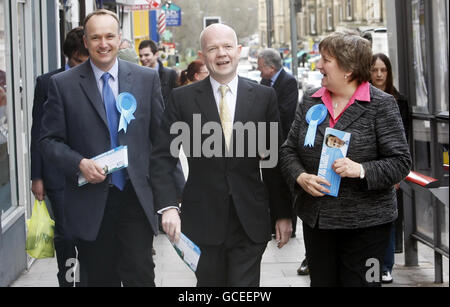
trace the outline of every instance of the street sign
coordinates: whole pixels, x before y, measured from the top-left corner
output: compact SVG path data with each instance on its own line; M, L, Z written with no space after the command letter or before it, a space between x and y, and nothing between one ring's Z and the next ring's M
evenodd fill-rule
M210 25L216 23L221 23L221 17L217 16L213 16L215 17L203 17L203 22L204 28L205 28Z
M128 11L150 10L158 10L161 4L161 0L156 1L146 0L116 0L116 4L120 4L123 5L125 10Z
M168 8L165 6L162 7L165 13L166 17L166 26L181 26L181 8L178 6L174 4L170 4Z

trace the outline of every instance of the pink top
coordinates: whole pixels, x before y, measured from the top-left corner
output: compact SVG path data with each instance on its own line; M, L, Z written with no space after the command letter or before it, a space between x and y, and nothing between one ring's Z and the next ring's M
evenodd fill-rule
M327 108L330 115L330 127L333 129L339 119L348 107L349 107L356 101L354 100L365 101L370 102L370 86L369 82L364 82L359 86L355 92L342 112L335 118L334 116L334 112L332 103L331 94L325 87L323 87L311 96L316 98L320 97Z

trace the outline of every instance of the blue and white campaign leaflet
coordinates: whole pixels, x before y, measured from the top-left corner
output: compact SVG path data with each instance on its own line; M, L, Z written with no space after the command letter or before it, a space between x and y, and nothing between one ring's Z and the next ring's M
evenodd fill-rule
M128 155L127 146L119 146L107 152L101 154L90 159L94 160L104 171L105 175L110 174L124 168L128 167ZM88 183L82 174L80 173L78 180L78 186L82 186Z
M321 155L318 173L318 176L326 179L331 185L330 187L323 185L325 187L331 192L327 195L337 197L338 195L341 179L341 177L331 168L335 160L346 157L351 135L352 134L346 132L330 128L326 128L325 135Z
M187 264L190 269L194 272L196 271L201 252L200 248L187 237L182 233L181 233L179 242L172 244L177 253L183 261Z

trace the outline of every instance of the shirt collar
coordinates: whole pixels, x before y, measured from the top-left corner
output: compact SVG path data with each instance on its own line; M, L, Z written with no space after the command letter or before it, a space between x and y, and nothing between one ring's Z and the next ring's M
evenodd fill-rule
M230 92L234 95L238 94L237 93L238 81L238 77L237 75L227 84L221 84L212 77L210 77L210 80L212 88L214 93L217 93L221 85L228 85Z
M114 81L115 80L119 80L117 79L118 75L118 61L116 57L116 60L114 64L110 70L108 71L111 75ZM93 64L91 60L90 63L93 70L96 80L98 81L102 76L105 72Z
M273 75L271 79L270 79L272 83L271 82L272 87L283 69L282 67L274 76Z
M370 86L369 82L364 82L360 85L359 85L354 94L352 98L354 100L370 102ZM312 97L317 98L324 96L326 93L329 94L329 91L324 87L320 89L312 95Z

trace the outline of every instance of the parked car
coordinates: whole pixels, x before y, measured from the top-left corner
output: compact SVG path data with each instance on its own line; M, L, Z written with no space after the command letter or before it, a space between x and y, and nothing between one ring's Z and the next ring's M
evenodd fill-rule
M321 81L323 77L323 75L318 71L309 71L307 72L307 76L303 81L303 90L306 91L307 91L314 88L321 87Z

